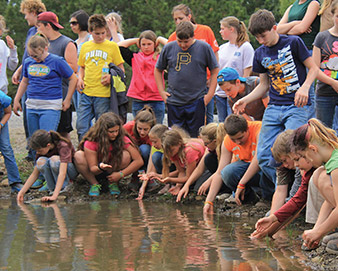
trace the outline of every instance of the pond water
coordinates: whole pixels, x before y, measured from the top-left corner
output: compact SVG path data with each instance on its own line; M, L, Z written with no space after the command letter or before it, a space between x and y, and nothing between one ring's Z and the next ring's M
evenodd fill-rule
M299 230L293 229L284 230L276 240L267 239L253 242L248 238L256 219L220 217L216 215L203 219L201 206L184 205L130 201L101 201L79 204L56 203L47 205L35 204L18 204L13 200L0 200L0 270L130 270L246 270L311 270L302 263L306 258L300 250Z

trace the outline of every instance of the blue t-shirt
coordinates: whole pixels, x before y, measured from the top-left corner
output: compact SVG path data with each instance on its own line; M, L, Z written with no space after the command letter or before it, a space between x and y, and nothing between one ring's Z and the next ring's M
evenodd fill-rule
M172 95L167 98L167 104L178 105L183 105L191 103L203 97L207 92L207 88L206 84L207 80L207 69L212 70L218 67L218 64L214 53L210 45L205 42L198 40L196 40L185 52L180 48L176 41L170 42L163 48L156 64L156 68L161 70L168 69L168 87L167 91Z
M12 99L2 91L0 91L0 108L3 109L4 109L11 105L11 103Z
M295 92L301 87L305 80L307 75L306 68L303 63L307 58L311 56L303 41L297 36L292 36L280 35L277 44L271 47L263 46L259 47L255 52L253 64L253 71L259 73L267 73L270 80L270 89L269 93L270 99L269 104L280 105L290 105L294 103ZM310 99L308 99L308 105L312 104L311 103Z
M40 62L36 62L33 58L29 57L26 59L23 65L23 76L29 79L27 90L28 98L35 99L47 100L62 99L62 78L69 78L73 73L73 71L64 58L51 54L49 54L44 61Z

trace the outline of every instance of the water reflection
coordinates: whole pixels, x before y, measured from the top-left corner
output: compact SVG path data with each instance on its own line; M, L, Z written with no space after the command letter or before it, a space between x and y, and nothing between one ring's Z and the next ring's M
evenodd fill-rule
M200 206L175 205L132 201L104 201L79 204L44 204L38 203L17 205L16 201L8 201L2 200L0 206L0 270L190 270L306 270L302 263L305 258L299 248L300 241L296 239L300 233L295 230L282 231L274 242L266 240L252 242L248 237L255 221L232 218L216 217L202 217L202 210Z

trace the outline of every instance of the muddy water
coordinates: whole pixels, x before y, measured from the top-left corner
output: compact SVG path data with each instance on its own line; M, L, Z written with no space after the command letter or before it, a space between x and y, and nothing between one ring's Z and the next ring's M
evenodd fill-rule
M104 201L81 204L59 204L43 205L36 203L17 205L15 200L10 201L0 200L0 270L138 270L308 270L302 263L305 258L299 248L298 230L290 229L282 232L278 239L273 242L268 239L254 243L248 238L255 220L220 217L216 215L211 218L203 218L201 206L190 206L131 201Z

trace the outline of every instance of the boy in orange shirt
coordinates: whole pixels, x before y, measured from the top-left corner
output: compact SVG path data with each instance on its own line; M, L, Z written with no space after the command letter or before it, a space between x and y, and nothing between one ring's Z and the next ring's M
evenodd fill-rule
M258 198L252 187L253 186L259 187L261 182L262 176L260 172L256 155L256 148L261 127L261 121L247 121L243 116L232 114L226 118L224 124L225 130L227 134L224 139L224 143L221 150L221 155L217 171L210 178L211 183L204 207L204 213L213 213L213 202L222 185L222 181L226 187L236 192L236 201L240 206L243 201L246 203L251 202L256 202Z

